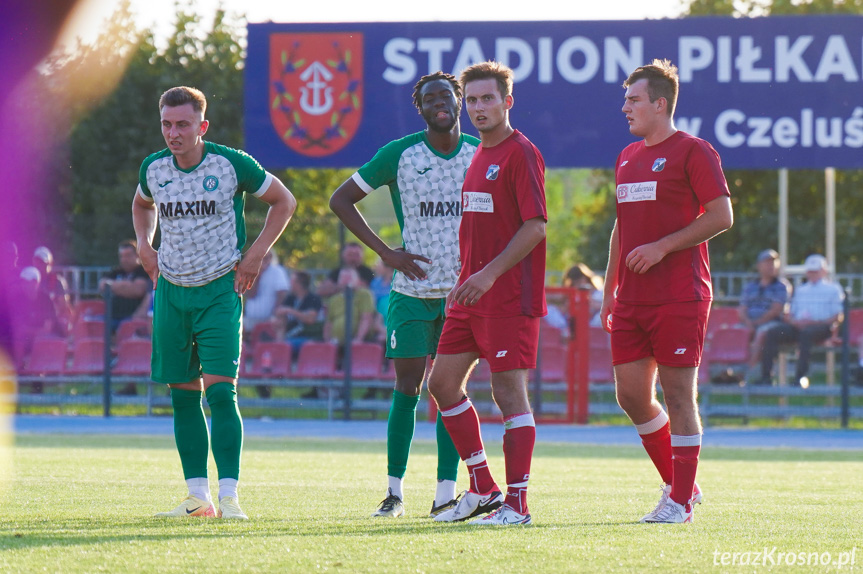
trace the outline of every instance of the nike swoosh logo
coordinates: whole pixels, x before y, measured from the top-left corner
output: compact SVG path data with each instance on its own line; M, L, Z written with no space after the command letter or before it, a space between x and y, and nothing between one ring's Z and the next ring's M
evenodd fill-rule
M201 506L191 510L187 509L186 508L186 513L190 515L191 514L203 507Z
M168 180L167 182L161 183L158 184L160 188L163 188L169 184L173 182L173 180Z
M431 170L431 167L428 167L421 170L417 170L418 174L422 175L426 173Z

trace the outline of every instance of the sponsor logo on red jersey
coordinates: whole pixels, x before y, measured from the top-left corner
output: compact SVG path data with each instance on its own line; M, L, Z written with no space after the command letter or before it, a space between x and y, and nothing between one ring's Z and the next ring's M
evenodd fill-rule
M321 157L331 155L346 146L354 136L360 124L363 108L363 33L287 33L270 35L270 75L270 115L273 127L287 146L296 152L309 157Z

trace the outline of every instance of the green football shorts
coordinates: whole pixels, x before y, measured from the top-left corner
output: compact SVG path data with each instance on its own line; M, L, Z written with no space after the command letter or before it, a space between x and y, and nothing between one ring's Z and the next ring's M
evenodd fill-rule
M151 365L153 381L170 384L185 383L199 379L203 373L237 379L241 352L242 314L242 299L234 290L234 271L227 274L205 285L194 287L183 287L171 283L160 276L154 293L153 346Z
M435 354L445 318L446 298L423 299L412 297L394 291L390 292L386 322L387 338L386 358L417 358Z

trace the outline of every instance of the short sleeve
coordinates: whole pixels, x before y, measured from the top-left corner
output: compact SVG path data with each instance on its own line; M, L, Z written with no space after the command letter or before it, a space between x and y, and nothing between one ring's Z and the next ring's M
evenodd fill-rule
M400 139L386 145L378 150L376 154L351 177L363 191L367 194L376 189L394 182L396 178L399 159L404 149L404 145Z
M514 176L514 184L519 213L523 221L539 217L547 221L547 215L545 191L545 168L544 161L537 149L525 141L521 143L522 152Z
M249 193L259 198L269 187L272 182L273 178L272 174L268 173L255 158L243 151L231 148L221 147L220 152L224 154L229 160L235 169L237 177L237 191Z
M730 194L721 165L720 157L713 147L704 140L696 139L690 153L687 158L686 171L690 184L702 206L722 196L729 196Z

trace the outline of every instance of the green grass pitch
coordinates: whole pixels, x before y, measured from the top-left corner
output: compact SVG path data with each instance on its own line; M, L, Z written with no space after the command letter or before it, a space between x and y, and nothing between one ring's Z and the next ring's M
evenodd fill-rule
M369 518L385 491L385 443L356 441L248 439L245 446L240 494L249 522L154 519L151 514L172 508L185 494L178 458L171 437L34 436L16 438L11 482L0 488L0 571L17 572L505 572L640 572L863 571L863 455L859 452L705 449L698 476L706 497L691 525L648 525L635 523L658 500L658 477L641 448L538 444L533 463L529 501L535 524L529 527L479 528L467 525L437 524L427 518L434 490L435 446L425 442L415 443L406 480L407 517L391 520ZM502 483L504 474L500 443L487 444L492 471ZM215 469L211 465L211 485L216 488ZM467 488L463 468L459 488Z

